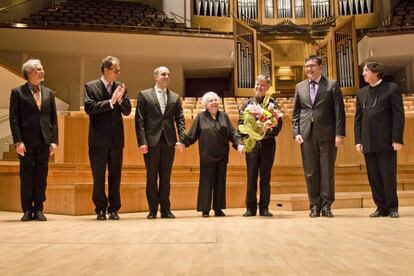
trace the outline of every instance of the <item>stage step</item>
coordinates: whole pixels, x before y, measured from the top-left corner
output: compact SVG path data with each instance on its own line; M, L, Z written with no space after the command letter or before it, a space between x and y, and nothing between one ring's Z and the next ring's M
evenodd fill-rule
M333 209L356 208L374 208L375 206L374 201L373 203L371 192L339 192L335 194L335 201L332 206ZM271 197L271 204L270 208L275 210L294 211L302 211L309 210L309 204L308 195L304 193L300 194L278 194L280 195L273 194ZM414 206L414 191L398 191L399 202L399 206Z

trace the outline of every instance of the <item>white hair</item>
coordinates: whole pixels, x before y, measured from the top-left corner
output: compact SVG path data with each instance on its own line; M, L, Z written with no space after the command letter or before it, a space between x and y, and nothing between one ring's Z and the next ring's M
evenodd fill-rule
M36 69L36 65L40 65L41 67L41 61L38 59L29 59L29 60L25 62L22 66L22 73L25 80L28 80L28 76L29 72L30 72Z
M210 91L208 92L207 92L203 95L201 100L204 106L205 108L207 104L212 98L217 98L220 103L220 97L214 92Z
M164 66L160 66L156 68L155 68L153 72L154 77L158 76L159 72L160 74L161 69L165 68L166 69L169 71L168 67Z

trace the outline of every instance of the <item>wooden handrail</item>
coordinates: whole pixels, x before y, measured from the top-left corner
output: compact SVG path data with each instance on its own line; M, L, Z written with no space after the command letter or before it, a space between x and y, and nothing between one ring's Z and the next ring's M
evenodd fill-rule
M23 78L22 73L18 71L9 65L5 63L2 61L0 61L0 66L4 68L10 72L22 78ZM70 105L70 103L64 99L63 100L60 96L59 98L59 94L56 89L50 88L53 90L57 93L56 96L57 97L62 101L69 105Z
M18 6L27 2L30 2L30 0L24 0L13 4L7 5L9 6L2 7L1 6L0 11L4 11L5 10L13 7Z

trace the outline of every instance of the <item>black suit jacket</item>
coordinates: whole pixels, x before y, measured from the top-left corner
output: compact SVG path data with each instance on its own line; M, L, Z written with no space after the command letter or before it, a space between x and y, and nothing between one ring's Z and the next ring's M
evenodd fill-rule
M57 115L54 92L47 87L41 86L41 92L42 97L41 101L41 110L39 110L28 84L27 83L19 87L12 89L11 93L9 115L10 125L14 144L22 142L27 146L33 145L39 138L42 134L45 143L49 144L53 143L58 145L58 134Z
M403 144L403 133L405 120L404 115L404 111L401 94L397 84L393 83L388 83L383 81L375 88L378 91L371 91L374 89L369 86L364 87L358 92L356 102L355 129L355 144L362 144L365 153L376 152L393 151L392 142ZM372 102L367 105L368 97L375 96L368 93L376 93L375 105Z
M342 93L337 82L326 78L323 75L320 80L318 90L313 105L310 98L309 80L307 79L301 82L296 85L294 108L292 117L293 131L293 138L300 134L304 140L308 140L310 134L311 126L313 127L313 135L320 141L334 141L336 136L345 136L345 112Z
M175 123L177 126L180 142L185 138L185 121L182 108L181 100L177 94L167 89L167 98L168 98L164 114L163 115L156 95L155 89L153 88L139 92L137 102L137 107L135 117L135 123L138 146L146 145L151 146L156 146L163 132L167 143L171 147L173 147L177 141Z
M131 104L127 92L124 93L122 102L120 105L117 101L111 109L110 100L111 97L108 93L101 79L100 79L85 83L84 105L85 111L89 116L90 120L89 129L89 147L107 147L111 146L118 147L124 147L124 131L122 114L126 116L130 114L131 110ZM120 84L119 82L114 82L112 89L112 94Z

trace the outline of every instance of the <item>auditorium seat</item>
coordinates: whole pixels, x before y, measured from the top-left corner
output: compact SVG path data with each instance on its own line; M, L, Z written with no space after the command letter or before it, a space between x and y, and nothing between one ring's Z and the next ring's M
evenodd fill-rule
M143 3L137 2L118 1L104 2L95 0L89 1L71 1L63 2L51 8L43 10L31 15L30 19L26 18L21 19L20 22L33 26L55 27L104 29L106 28L119 31L125 30L129 31L134 30L150 30L159 31L164 30L192 32L211 32L211 29L201 28L190 28L186 27L185 23L176 22L174 18L168 18L163 11L159 11L155 8Z

